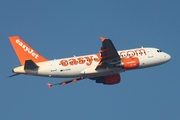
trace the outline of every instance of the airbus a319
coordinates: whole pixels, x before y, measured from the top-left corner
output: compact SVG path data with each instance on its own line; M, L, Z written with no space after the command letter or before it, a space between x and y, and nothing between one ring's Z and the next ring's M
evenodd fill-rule
M100 37L102 41L102 45L99 52L100 53L87 55L70 57L71 58L63 58L59 59L49 60L45 58L37 52L18 36L10 36L9 39L20 62L21 66L17 67L12 70L15 74L8 77L11 77L22 74L55 78L73 78L70 80L61 82L53 84L47 83L48 87L50 88L55 85L65 85L72 82L75 82L89 78L88 79L95 81L97 83L101 83L107 85L111 85L119 83L121 80L120 73L126 71L150 67L160 65L167 62L171 59L171 56L157 48L144 47L126 50L117 51L113 44L111 40L106 38Z

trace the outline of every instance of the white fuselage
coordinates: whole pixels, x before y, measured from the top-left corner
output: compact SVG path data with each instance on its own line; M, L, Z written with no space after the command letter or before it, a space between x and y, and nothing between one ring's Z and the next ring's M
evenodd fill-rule
M124 69L120 67L114 68L109 68L97 70L96 69L100 61L100 54L90 54L92 55L77 56L76 58L76 56L69 58L57 59L44 62L36 63L39 67L38 69L32 70L24 70L24 66L17 67L12 70L16 73L35 75L40 76L51 77L70 78L79 77L88 78L101 76L122 72L130 69ZM143 68L150 67L162 64L169 61L171 58L171 56L164 52L156 48L136 48L138 49L134 49L118 51L118 53L122 59L133 57L137 57L139 60L139 65L137 69Z

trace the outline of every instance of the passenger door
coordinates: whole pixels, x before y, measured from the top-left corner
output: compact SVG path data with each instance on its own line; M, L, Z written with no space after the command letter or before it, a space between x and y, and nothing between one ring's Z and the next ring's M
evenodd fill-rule
M53 72L57 72L57 70L55 64L55 60L51 60L50 63L50 72L55 73Z
M147 50L148 58L153 58L153 54L151 50L149 49Z

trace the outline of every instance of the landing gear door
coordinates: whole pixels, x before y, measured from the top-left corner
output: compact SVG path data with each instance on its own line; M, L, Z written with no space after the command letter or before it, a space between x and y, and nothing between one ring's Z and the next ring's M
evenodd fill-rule
M153 56L153 54L151 50L149 48L147 51L148 58L152 58Z

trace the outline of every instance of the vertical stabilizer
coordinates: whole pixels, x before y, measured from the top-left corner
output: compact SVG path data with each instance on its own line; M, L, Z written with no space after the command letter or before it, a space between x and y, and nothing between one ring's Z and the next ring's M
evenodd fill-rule
M31 60L36 63L40 62L47 61L47 59L43 57L31 47L18 36L12 36L10 37L9 38L9 39L14 49L19 60L21 64L22 65L24 66L25 65L25 61L27 60Z

